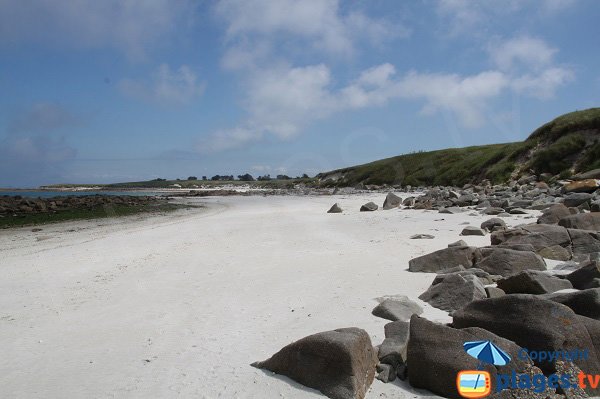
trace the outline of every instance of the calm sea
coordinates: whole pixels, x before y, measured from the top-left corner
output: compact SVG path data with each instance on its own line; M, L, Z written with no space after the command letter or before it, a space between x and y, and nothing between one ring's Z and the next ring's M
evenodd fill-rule
M160 193L153 192L139 191L69 191L28 190L8 191L4 191L0 190L0 196L14 196L31 197L38 198L36 197L47 198L61 196L85 196L101 194L102 195L115 195L124 196L128 195L133 196L147 196L160 195Z

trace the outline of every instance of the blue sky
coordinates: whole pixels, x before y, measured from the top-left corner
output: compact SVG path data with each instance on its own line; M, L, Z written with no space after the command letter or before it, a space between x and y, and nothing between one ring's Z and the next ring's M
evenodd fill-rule
M521 140L541 124L563 113L598 106L600 89L600 4L594 0L514 0L492 1L439 0L407 1L385 0L224 0L220 1L154 0L0 0L0 186L35 186L50 183L97 183L222 174L310 174L414 151Z

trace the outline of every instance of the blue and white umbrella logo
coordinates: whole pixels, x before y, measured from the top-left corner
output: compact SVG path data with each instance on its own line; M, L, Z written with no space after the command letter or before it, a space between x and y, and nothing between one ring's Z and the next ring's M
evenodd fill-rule
M487 340L483 341L470 341L463 344L464 349L469 355L483 363L492 364L498 366L503 366L510 362L511 358L508 354L491 342Z

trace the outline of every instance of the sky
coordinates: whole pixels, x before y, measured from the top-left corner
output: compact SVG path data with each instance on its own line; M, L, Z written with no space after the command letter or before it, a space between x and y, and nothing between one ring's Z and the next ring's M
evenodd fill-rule
M593 0L508 0L486 1L448 0L119 0L0 0L0 187L28 187L56 183L104 183L194 176L287 174L291 176L316 173L415 151L523 140L537 127L563 113L600 106L600 2Z

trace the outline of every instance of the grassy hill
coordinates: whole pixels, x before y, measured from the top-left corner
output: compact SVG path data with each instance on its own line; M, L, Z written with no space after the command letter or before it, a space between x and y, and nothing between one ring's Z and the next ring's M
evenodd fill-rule
M564 178L574 173L600 168L600 107L569 113L561 116L535 130L525 141L520 142L456 148L407 154L319 174L317 178L325 185L346 186L353 186L359 183L379 185L383 184L424 185L452 185L456 186L488 179L496 183L504 182L525 174L542 174L547 173L553 176Z

